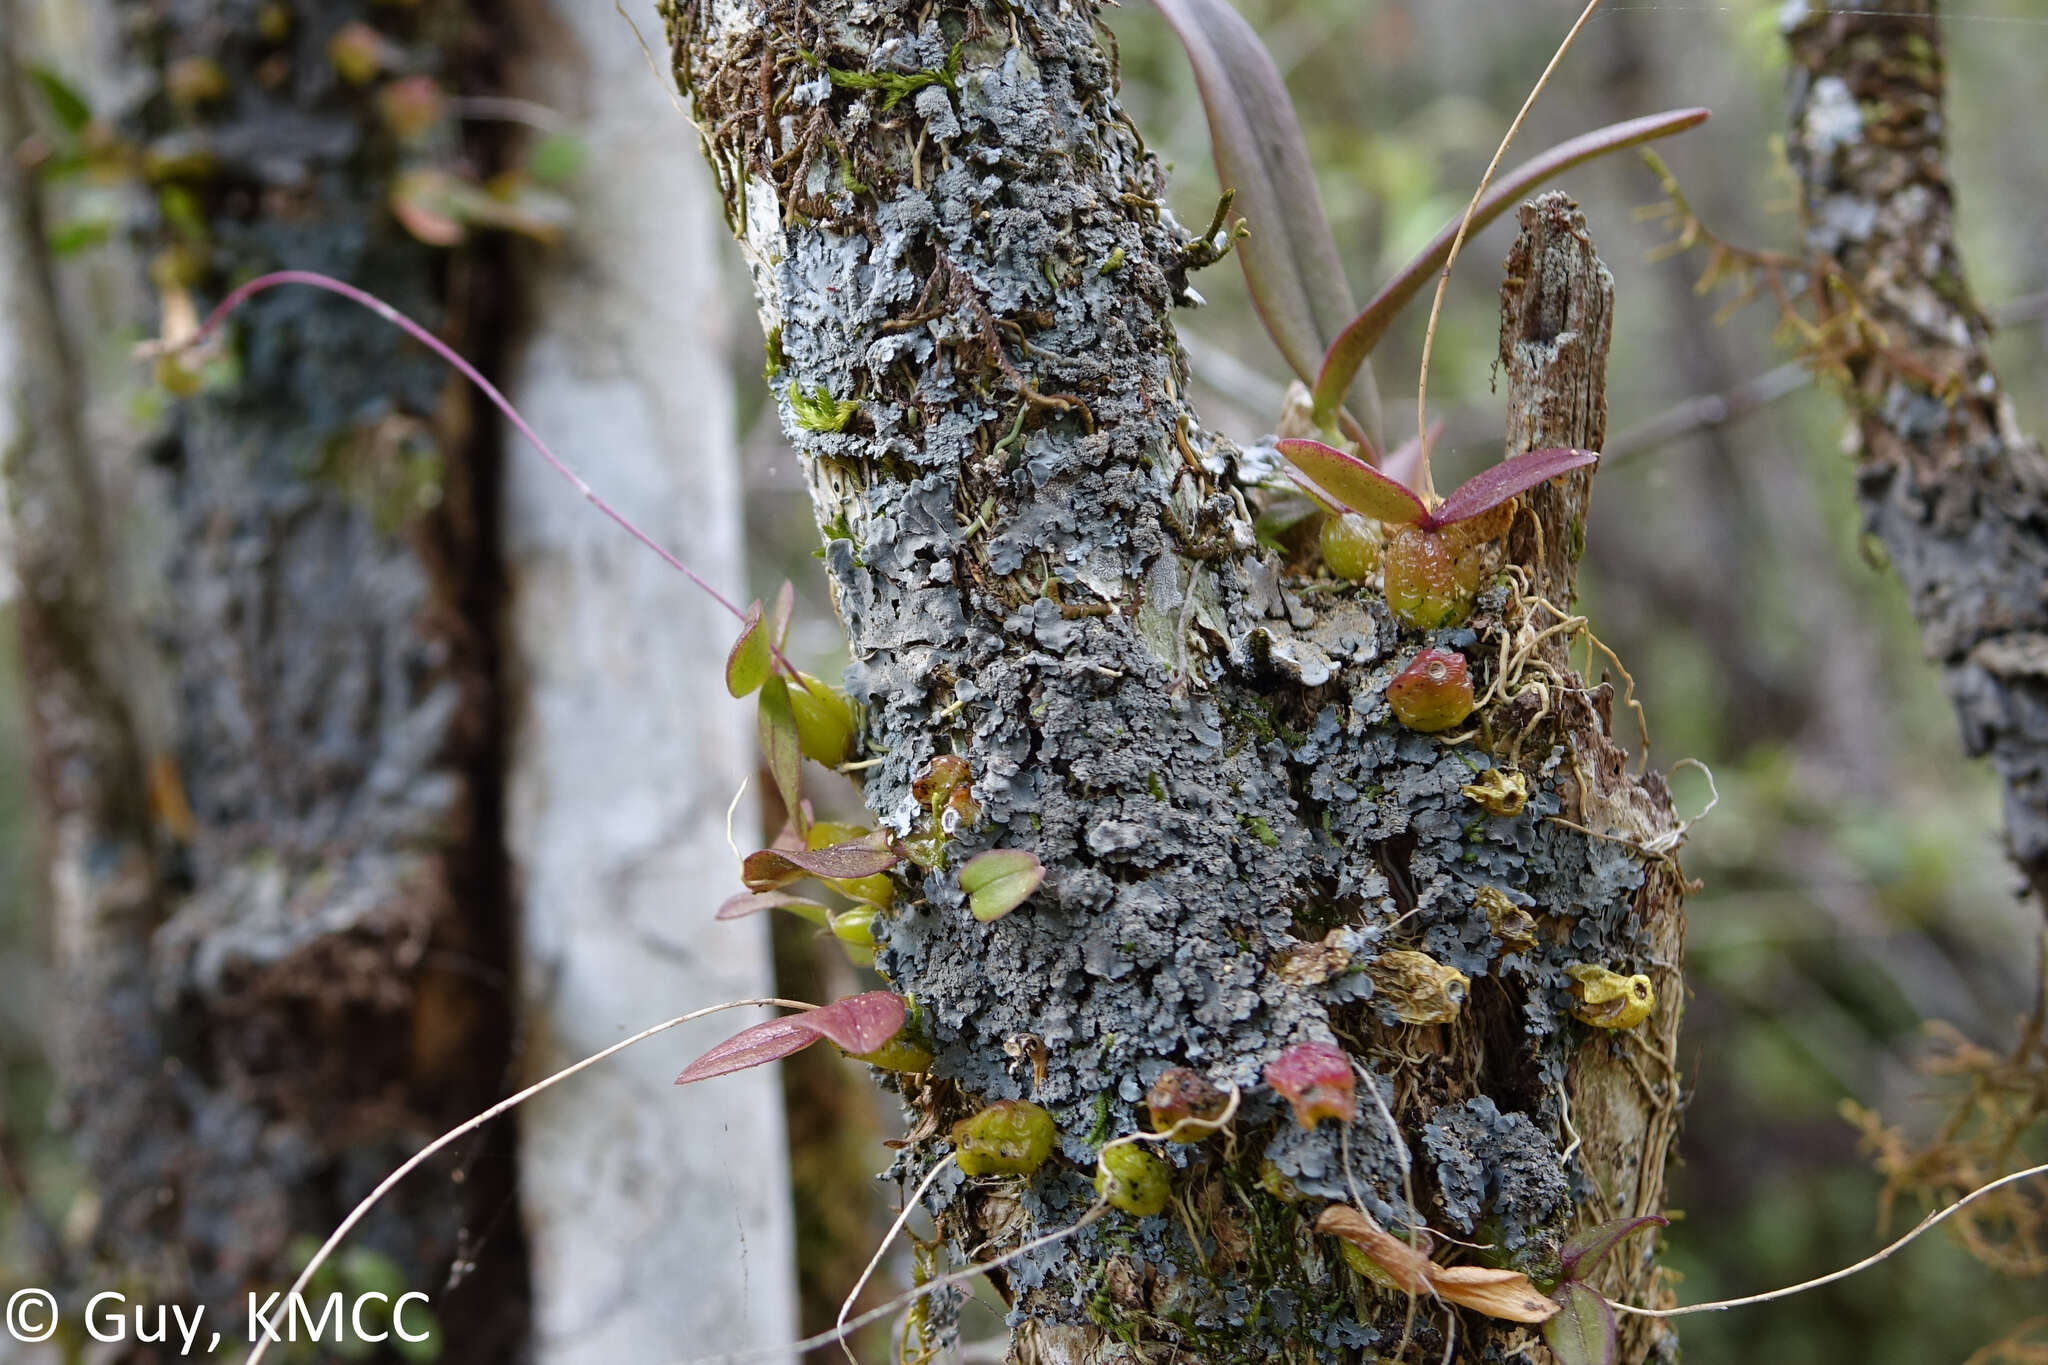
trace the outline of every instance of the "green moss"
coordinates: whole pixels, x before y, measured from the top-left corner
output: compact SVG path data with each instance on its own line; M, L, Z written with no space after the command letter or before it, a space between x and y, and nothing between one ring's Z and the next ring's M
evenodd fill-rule
M814 53L798 48L799 56L812 67L823 71L835 87L867 91L877 91L883 93L882 110L892 109L905 98L926 87L937 85L956 91L961 58L961 46L955 45L942 68L909 73L873 72L825 66Z
M794 383L789 389L788 400L799 427L810 431L839 432L844 430L861 405L855 400L837 400L822 384L808 396Z
M1241 815L1240 822L1266 847L1277 847L1280 841L1278 836L1270 824L1264 817L1256 815Z

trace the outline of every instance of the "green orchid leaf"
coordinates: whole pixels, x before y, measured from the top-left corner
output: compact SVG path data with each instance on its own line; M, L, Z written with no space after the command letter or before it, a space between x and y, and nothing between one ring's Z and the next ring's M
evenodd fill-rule
M1562 1285L1554 1298L1561 1310L1543 1323L1541 1329L1544 1340L1554 1354L1559 1365L1612 1365L1616 1355L1616 1321L1611 1307L1603 1297L1583 1284L1573 1281Z
M1254 30L1225 0L1153 0L1188 54L1208 121L1219 182L1236 193L1233 207L1250 231L1236 246L1253 302L1285 361L1305 383L1317 374L1325 351L1354 312L1353 297L1322 205L1299 122L1280 75ZM1368 371L1356 365L1347 381L1355 414L1376 439L1379 406Z
M764 629L762 604L757 599L747 607L740 634L730 649L725 667L725 682L729 692L735 698L745 697L764 685L772 673L773 657L769 631Z
M1042 883L1046 871L1035 854L1021 850L993 850L979 854L961 867L960 883L969 900L970 911L979 922L991 922L1007 914L1025 901Z
M802 752L800 735L792 705L788 682L780 677L770 676L760 688L758 707L758 740L762 757L792 822L801 835L808 823L801 795Z

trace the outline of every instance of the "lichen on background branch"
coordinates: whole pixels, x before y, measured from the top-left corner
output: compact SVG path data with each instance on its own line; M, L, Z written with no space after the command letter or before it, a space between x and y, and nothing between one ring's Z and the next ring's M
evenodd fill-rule
M1823 325L1852 314L1860 344L1840 357L1863 515L1906 589L1927 653L1939 665L1971 754L1988 756L2003 781L2010 852L2048 910L2048 593L2048 466L2038 442L2021 432L1987 354L1991 325L1970 295L1954 232L1955 195L1945 158L1944 63L1934 0L1902 0L1877 11L1787 10L1793 77L1788 151L1800 188L1808 247L1838 272L1844 287L1823 293Z
M897 1081L917 1122L904 1170L929 1170L954 1122L994 1102L1029 1100L1053 1116L1054 1152L1031 1176L938 1177L928 1201L957 1261L981 1260L1075 1221L1094 1201L1097 1152L1145 1126L1146 1089L1177 1066L1244 1097L1228 1137L1166 1147L1170 1199L1157 1217L1117 1212L1002 1269L1019 1361L1136 1360L1164 1344L1211 1362L1445 1348L1446 1318L1379 1287L1312 1227L1324 1206L1355 1199L1388 1230L1434 1227L1539 1274L1578 1220L1656 1211L1679 1089L1667 1066L1682 996L1674 822L1660 781L1638 781L1606 734L1610 694L1570 673L1569 562L1583 532L1584 479L1518 517L1565 565L1490 580L1471 619L1428 634L1402 628L1373 589L1330 579L1258 542L1253 519L1268 497L1192 409L1170 318L1204 249L1165 209L1161 172L1116 102L1114 65L1090 7L1041 1L928 5L667 0L672 50L759 296L786 433L800 451L852 660L846 683L865 710L864 796L876 819L907 835L921 816L912 788L940 755L965 759L977 812L873 924L879 970L916 1006L937 1058L927 1075ZM1510 444L1598 445L1609 287L1574 210L1561 203L1533 227L1509 373L1528 382ZM1465 652L1490 703L1460 735L1425 737L1393 720L1386 687L1424 645ZM1262 1075L1284 1048L1337 1042L1364 1071L1349 1122L1302 1128ZM988 848L1028 850L1047 870L1037 894L993 923L969 914L958 868ZM1656 977L1657 1009L1636 1029L1595 1025L1573 968ZM1648 1256L1616 1258L1614 1293L1654 1294ZM1473 1314L1458 1339L1505 1347L1528 1329ZM913 1326L942 1337L950 1307L934 1302Z

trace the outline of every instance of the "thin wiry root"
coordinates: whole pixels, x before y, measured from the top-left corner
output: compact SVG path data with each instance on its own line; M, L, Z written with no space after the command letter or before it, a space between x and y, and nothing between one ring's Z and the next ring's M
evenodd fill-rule
M853 1287L843 1301L834 1328L843 1329L854 1304L871 1279L890 1247L901 1232L935 1180L954 1160L949 1154L933 1164L906 1200L903 1208ZM859 1365L843 1336L840 1343L850 1365Z
M1633 678L1616 653L1592 632L1585 617L1569 612L1532 589L1526 567L1512 564L1505 570L1510 592L1497 629L1498 649L1494 675L1476 706L1482 711L1493 703L1509 701L1525 691L1537 689L1542 706L1513 736L1496 738L1511 763L1519 761L1521 750L1545 720L1556 714L1554 694L1590 695L1581 678L1564 672L1540 654L1555 641L1564 657L1582 640L1587 646L1586 676L1592 673L1595 653L1604 658L1623 683L1622 702L1636 717L1640 737L1639 774L1648 760L1650 736L1646 712L1636 696ZM1535 616L1539 610L1549 616L1550 624L1538 627Z
M926 1281L891 1300L832 1329L796 1342L688 1359L681 1365L749 1365L753 1362L785 1358L837 1343L864 1327L890 1317L940 1289L958 1285L1081 1232L1105 1215L1110 1207L1106 1202L1096 1201L1072 1225L1049 1232L993 1258Z
M1616 1312L1646 1317L1670 1318L1772 1302L1840 1281L1887 1260L1939 1224L1980 1200L2020 1182L2048 1175L2048 1163L2026 1168L1974 1189L1956 1202L1927 1216L1910 1231L1881 1250L1851 1265L1825 1275L1776 1290L1738 1298L1664 1309L1651 1309L1623 1303L1610 1304Z

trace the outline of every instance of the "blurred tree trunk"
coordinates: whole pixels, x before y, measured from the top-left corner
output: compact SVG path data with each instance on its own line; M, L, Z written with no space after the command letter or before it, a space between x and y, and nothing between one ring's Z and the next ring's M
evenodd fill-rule
M1485 718L1492 746L1419 737L1392 722L1383 689L1416 648L1375 594L1304 581L1256 541L1235 451L1199 425L1169 317L1185 296L1191 241L1163 209L1161 174L1114 101L1114 66L1089 5L951 0L927 7L663 0L676 62L757 288L785 430L802 455L866 723L868 808L906 834L922 820L910 785L938 753L967 758L980 817L951 839L951 869L919 877L877 929L880 969L919 1005L938 1052L931 1076L903 1084L917 1127L906 1170L937 1160L950 1122L993 1100L1028 1097L1054 1113L1061 1157L1027 1182L940 1180L930 1204L956 1261L980 1260L1074 1221L1091 1202L1090 1173L1102 1142L1143 1127L1141 1096L1166 1067L1191 1066L1245 1094L1234 1140L1174 1149L1173 1203L1162 1218L1112 1216L1001 1271L1016 1362L1331 1360L1445 1355L1446 1309L1377 1289L1310 1229L1328 1203L1356 1198L1394 1230L1430 1225L1540 1274L1572 1225L1657 1209L1680 1096L1674 1058L1683 983L1678 833L1661 780L1634 777L1608 734L1612 690L1579 682L1553 638L1543 687L1526 671ZM1501 354L1511 388L1508 450L1601 442L1611 283L1562 197L1526 209L1506 295ZM1341 1042L1371 1081L1350 1122L1301 1131L1259 1076L1280 1049L1303 1039ZM1509 548L1532 592L1568 604L1589 478L1536 495ZM981 925L966 913L957 866L990 846L1031 849L1049 869L1043 889L1007 918ZM1568 965L1651 975L1658 1005L1638 1029L1609 1032L1573 1022ZM1462 636L1485 688L1503 639L1526 640L1555 618L1531 598L1497 589ZM1533 791L1527 811L1491 816L1461 789L1491 768L1519 770ZM1532 1330L1466 1312L1455 1323L1463 1359L1526 1347ZM1614 1258L1600 1287L1640 1301L1662 1292L1646 1239ZM1641 1361L1670 1337L1640 1320L1624 1330L1623 1359ZM920 1312L913 1333L945 1336L948 1308Z
M775 994L765 917L713 926L709 918L733 867L722 818L752 764L749 718L724 690L720 639L735 627L720 608L571 494L540 460L511 452L504 475L508 687L511 698L507 832L520 906L522 1071L532 1080L666 1017L720 1000ZM696 154L676 138L685 118L618 12L585 0L548 0L519 7L526 63L513 88L569 116L584 146L569 237L532 275L527 322L508 368L509 394L560 451L710 580L737 596L744 578L726 302L716 273L717 201ZM711 1341L761 1347L796 1338L792 1212L780 1088L769 1069L731 1078L716 1094L674 1089L678 1044L637 1048L521 1110L521 1198L534 1263L534 1354L538 1365L669 1361Z
M324 270L375 290L462 345L487 336L504 278L491 252L432 248L402 231L386 206L402 156L378 99L395 67L456 87L488 74L487 34L453 2L398 8L357 0L213 4L113 1L41 12L101 105L86 130L41 118L41 142L23 144L25 36L9 19L9 152L99 148L103 195L118 199L110 244L72 261L52 257L32 174L6 200L28 428L9 465L25 635L62 999L60 1078L92 1197L90 1288L117 1284L154 1302L209 1305L215 1325L239 1333L245 1293L283 1287L303 1251L398 1161L439 1130L502 1092L510 1038L495 643L495 434L432 359L373 316L303 290L259 299L233 337L234 381L167 408L121 340L156 332L181 299L213 300L231 281L283 265ZM423 1292L467 1359L501 1359L523 1339L523 1271L508 1131L484 1134L403 1189L365 1224L357 1243ZM360 1289L380 1268L357 1254L339 1286ZM419 156L461 157L451 122Z
M1837 271L1813 292L1827 328L1816 362L1840 376L1853 413L1850 434L1865 522L1903 582L1929 657L1940 667L1971 755L1988 756L2003 782L2009 850L2040 903L2048 909L2048 590L2048 464L2038 442L2021 432L1986 351L1991 326L1970 295L1954 232L1955 195L1945 162L1944 66L1936 0L1901 0L1881 13L1788 9L1787 36L1794 64L1788 153L1800 185L1808 246Z

